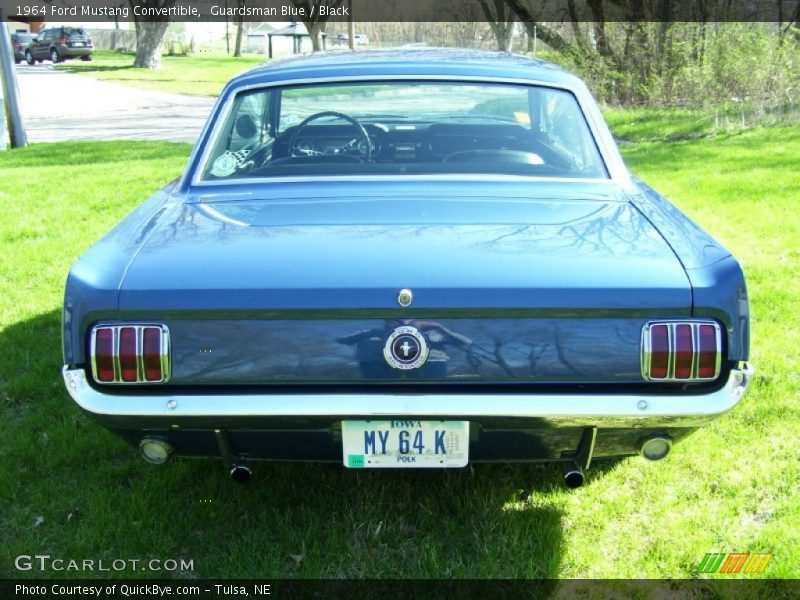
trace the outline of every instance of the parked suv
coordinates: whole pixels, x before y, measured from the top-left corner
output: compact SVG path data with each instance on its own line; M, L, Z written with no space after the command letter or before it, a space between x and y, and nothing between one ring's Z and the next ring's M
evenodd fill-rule
M35 61L42 61L49 58L54 64L70 58L80 57L84 61L92 60L93 45L91 39L83 28L67 27L57 27L43 30L33 41L25 51L25 58L29 65L33 65Z
M18 64L25 60L25 50L28 48L35 36L32 34L25 32L19 32L10 34L11 43L14 53L14 59L16 64Z

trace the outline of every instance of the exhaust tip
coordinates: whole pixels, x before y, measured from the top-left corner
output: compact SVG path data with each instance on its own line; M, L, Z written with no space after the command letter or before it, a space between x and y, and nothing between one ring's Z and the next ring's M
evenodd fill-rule
M139 449L142 456L146 461L152 464L163 464L168 458L173 451L173 447L163 439L154 437L144 437L139 444Z
M568 459L561 462L564 478L564 482L567 488L571 489L575 489L580 487L584 484L585 476L579 463L575 461L573 457L561 456Z
M663 459L670 453L672 446L672 441L670 438L661 436L655 436L647 439L643 442L640 451L641 455L646 459L650 461L658 461Z
M243 464L237 464L232 468L230 473L232 478L235 483L242 485L246 484L250 481L251 475L251 469L247 466Z
M580 487L584 484L585 478L583 472L577 469L571 468L565 472L564 477L564 481L567 488L572 489L576 489Z

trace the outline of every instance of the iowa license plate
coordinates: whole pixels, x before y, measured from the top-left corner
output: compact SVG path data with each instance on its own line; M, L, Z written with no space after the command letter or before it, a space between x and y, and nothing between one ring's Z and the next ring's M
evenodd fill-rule
M366 421L342 421L343 463L350 468L444 468L465 467L468 461L469 439L469 421L396 420L370 420Z

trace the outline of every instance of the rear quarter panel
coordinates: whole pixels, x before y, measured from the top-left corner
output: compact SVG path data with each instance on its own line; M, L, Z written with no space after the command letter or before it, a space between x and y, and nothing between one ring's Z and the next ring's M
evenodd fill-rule
M101 239L79 257L72 267L67 277L62 318L62 335L64 364L71 365L82 364L85 360L85 338L84 333L90 322L117 311L119 303L119 288L127 268L157 224L179 201L171 196L176 180L155 193L133 211Z
M692 316L713 318L724 324L727 330L728 348L728 360L733 361L749 360L749 332L750 318L746 282L743 271L736 258L707 232L656 191L641 180L633 178L629 191L631 202L658 230L673 250L683 266L692 286Z

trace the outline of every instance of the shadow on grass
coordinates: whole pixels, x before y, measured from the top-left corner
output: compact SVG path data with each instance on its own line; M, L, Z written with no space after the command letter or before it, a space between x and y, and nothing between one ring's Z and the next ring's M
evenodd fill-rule
M779 143L794 143L798 136L797 129L789 127L775 127L768 130L761 128L743 129L721 133L712 138L694 142L684 141L665 143L646 143L621 147L624 158L634 170L641 163L646 163L651 168L666 168L671 165L709 164L708 175L731 173L735 176L756 169L792 169L797 162L795 154L789 150L780 148ZM763 132L770 132L770 152L766 151Z
M41 548L44 542L53 556L85 556L183 558L193 561L192 570L168 576L228 577L555 578L560 574L563 550L562 511L564 492L560 470L554 465L479 464L455 471L357 471L330 464L255 463L253 481L243 488L231 482L219 460L175 458L159 468L144 463L135 450L92 421L67 397L59 373L61 365L59 311L55 310L9 326L0 333L0 372L4 399L0 464L0 499L6 507L0 517L0 528L10 534L11 543L0 551L0 562ZM81 572L37 572L18 575L41 577L82 577ZM164 577L166 573L131 570L114 574L135 577Z
M61 336L60 311L54 310L5 328L0 333L0 394L4 397L3 407L6 408L40 401L55 393L61 393L62 387L59 374L61 359Z
M99 72L109 72L133 70L140 70L131 64L119 65L94 65L91 63L84 63L82 64L63 64L58 66L58 70L78 74Z

